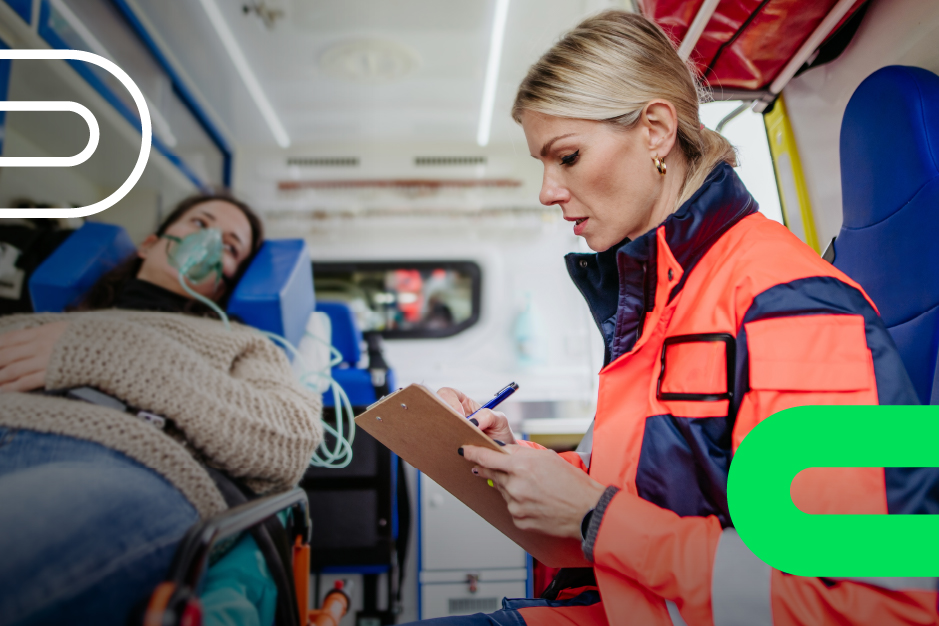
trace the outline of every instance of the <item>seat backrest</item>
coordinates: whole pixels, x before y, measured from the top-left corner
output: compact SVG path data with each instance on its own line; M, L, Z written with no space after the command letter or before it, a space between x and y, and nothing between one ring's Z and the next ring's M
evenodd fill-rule
M879 69L861 83L847 105L842 124L840 142L843 207L843 224L835 244L835 265L860 284L874 301L899 351L921 402L929 403L939 391L934 388L939 340L939 76L918 67L891 66Z
M332 330L332 343L342 356L342 363L349 367L356 367L361 357L361 345L363 340L362 333L348 304L337 301L318 301L316 305L316 311L326 313L330 319Z
M266 240L246 271L228 302L228 312L254 327L283 336L294 345L298 345L303 336L310 315L315 307L310 254L304 241L298 239ZM83 294L105 273L134 253L135 247L124 229L115 225L87 222L77 230L36 269L28 283L34 310L38 312L59 312L78 302Z

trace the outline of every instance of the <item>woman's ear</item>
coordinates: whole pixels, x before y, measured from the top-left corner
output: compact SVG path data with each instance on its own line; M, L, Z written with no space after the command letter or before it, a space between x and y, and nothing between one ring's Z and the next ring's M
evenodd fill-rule
M673 104L664 100L651 100L644 108L640 118L647 132L649 150L654 155L664 158L670 153L676 142L678 127L678 118L677 111Z
M146 259L148 254L155 244L159 241L160 237L154 233L145 238L138 248L137 255L140 259Z

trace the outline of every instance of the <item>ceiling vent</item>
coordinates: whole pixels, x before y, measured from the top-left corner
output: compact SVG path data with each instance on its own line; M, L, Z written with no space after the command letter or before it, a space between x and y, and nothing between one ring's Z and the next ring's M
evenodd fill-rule
M466 166L485 165L487 162L487 157L483 156L419 156L414 159L414 166Z
M310 167L357 167L360 163L359 157L287 157L287 166Z

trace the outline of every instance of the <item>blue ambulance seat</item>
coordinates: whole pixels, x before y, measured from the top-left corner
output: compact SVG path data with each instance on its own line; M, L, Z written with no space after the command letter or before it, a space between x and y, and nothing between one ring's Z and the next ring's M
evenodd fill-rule
M352 311L348 305L342 302L320 301L316 303L316 310L329 316L332 329L332 343L342 356L342 362L332 369L332 376L348 395L351 406L357 407L370 405L377 400L369 369L358 369L357 365L361 358L362 333L357 324ZM334 403L332 393L328 391L323 395L324 406L333 407Z
M301 340L310 314L315 306L310 255L304 240L266 240L229 299L228 311L254 327L283 336L296 346ZM88 222L77 230L36 269L29 281L29 288L35 312L59 312L78 301L98 278L135 252L135 247L122 226Z
M122 227L101 223L87 222L67 238L43 263L38 266L30 278L28 285L34 312L60 312L70 305L76 304L101 275L111 270L135 252L136 248L126 231Z
M835 265L860 284L876 304L897 346L921 402L937 404L939 387L936 383L937 349L939 345L939 197L939 76L916 67L891 66L879 69L861 83L847 105L841 129L840 150L843 202L843 226L835 242Z

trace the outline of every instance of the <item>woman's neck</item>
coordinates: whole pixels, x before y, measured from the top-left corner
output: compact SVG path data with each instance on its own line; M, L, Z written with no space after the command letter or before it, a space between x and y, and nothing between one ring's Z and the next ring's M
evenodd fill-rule
M189 299L152 282L137 278L125 283L115 297L114 308L130 310L167 312L179 313L187 310L189 303Z

